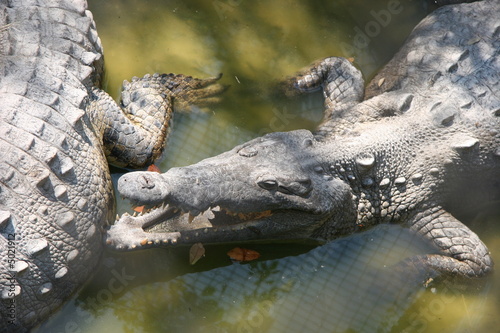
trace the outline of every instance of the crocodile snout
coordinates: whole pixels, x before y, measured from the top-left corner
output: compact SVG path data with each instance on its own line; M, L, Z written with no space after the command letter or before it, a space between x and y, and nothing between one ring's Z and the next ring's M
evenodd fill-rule
M133 172L122 176L119 178L117 187L121 196L135 203L142 204L156 204L160 203L164 200L166 193L165 186L162 186L162 177L160 174L152 172Z

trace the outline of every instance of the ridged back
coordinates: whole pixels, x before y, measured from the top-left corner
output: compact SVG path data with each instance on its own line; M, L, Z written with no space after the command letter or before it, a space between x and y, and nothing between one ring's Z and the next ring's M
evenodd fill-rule
M109 215L113 213L113 197L108 168L101 146L99 134L95 133L85 110L87 102L87 87L98 83L102 69L102 51L93 20L85 1L2 1L0 3L0 244L0 331L22 330L43 320L86 280L98 261L101 250L101 230Z

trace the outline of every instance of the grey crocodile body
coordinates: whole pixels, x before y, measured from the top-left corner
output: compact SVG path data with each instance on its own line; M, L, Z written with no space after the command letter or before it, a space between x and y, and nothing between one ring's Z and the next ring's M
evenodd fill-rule
M16 1L0 0L0 151L0 279L0 331L24 331L42 321L57 308L90 276L99 261L102 250L102 235L104 228L114 216L114 196L107 160L116 164L134 167L149 164L160 155L167 134L172 109L171 96L180 96L181 104L197 98L202 102L204 97L220 92L220 86L210 86L213 90L204 88L216 79L203 81L183 76L156 74L124 83L121 108L104 92L98 89L103 68L102 48L92 18L85 1Z
M322 87L325 97L325 117L316 134L303 130L282 133L272 133L248 142L220 155L186 167L174 168L163 174L149 173L128 173L119 180L119 192L136 204L166 205L140 217L123 216L108 232L107 243L116 249L127 250L182 243L237 241L255 239L317 238L328 240L381 223L403 223L435 245L437 253L413 258L408 262L428 271L430 277L447 274L469 277L483 276L492 270L493 263L486 247L477 236L459 220L465 206L470 207L500 199L500 56L500 23L497 17L500 7L498 0L442 7L423 20L414 30L398 53L365 88L359 71L343 58L327 58L287 81L294 91L307 91Z

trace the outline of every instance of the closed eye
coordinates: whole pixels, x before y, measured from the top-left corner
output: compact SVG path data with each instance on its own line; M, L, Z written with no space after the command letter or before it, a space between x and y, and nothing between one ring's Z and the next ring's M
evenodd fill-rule
M268 180L264 180L257 182L258 186L266 190L276 190L278 187L278 183L276 180L270 179L266 179Z

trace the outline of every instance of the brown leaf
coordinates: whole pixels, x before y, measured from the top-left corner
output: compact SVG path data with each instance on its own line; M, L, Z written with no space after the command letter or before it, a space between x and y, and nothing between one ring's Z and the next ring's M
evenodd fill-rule
M147 169L147 171L154 172L156 172L161 173L160 169L155 165L154 164L150 165Z
M260 257L260 253L256 251L248 249L237 247L232 249L226 254L232 259L232 260L245 262L246 261L250 261L258 259Z
M189 261L191 265L193 265L200 259L205 255L205 250L202 244L203 243L196 243L192 245L190 249L190 257Z
M144 210L145 206L135 206L137 207L133 207L133 210L139 213L142 213Z

